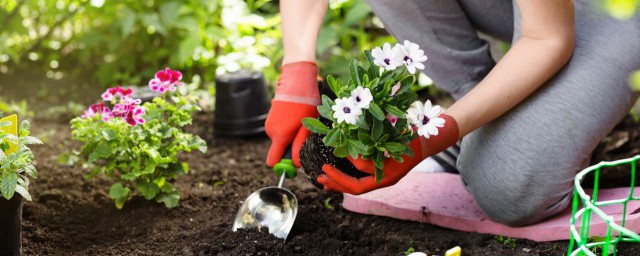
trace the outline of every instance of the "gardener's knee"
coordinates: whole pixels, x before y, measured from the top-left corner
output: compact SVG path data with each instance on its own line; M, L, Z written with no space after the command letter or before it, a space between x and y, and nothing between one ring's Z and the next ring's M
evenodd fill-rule
M545 173L550 173L544 168L554 168L550 166L516 164L510 165L504 162L500 165L488 167L478 163L475 170L463 173L463 179L467 185L468 190L472 193L476 201L489 218L497 222L510 226L522 226L535 223L558 212L566 207L566 195L571 193L571 185L566 182L550 181Z

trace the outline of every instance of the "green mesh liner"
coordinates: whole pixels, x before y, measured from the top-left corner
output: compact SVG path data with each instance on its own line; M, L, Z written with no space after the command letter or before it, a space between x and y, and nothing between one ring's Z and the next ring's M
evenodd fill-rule
M568 255L617 255L617 245L621 242L640 242L640 236L634 232L625 228L625 224L627 216L627 206L630 201L635 200L640 200L640 197L633 197L636 177L636 163L640 159L640 155L631 158L610 162L603 162L585 169L578 173L574 181L574 192L571 223L570 229L571 239L568 249ZM630 166L631 173L629 194L624 198L606 201L597 201L599 184L600 173L602 168L615 166L626 165ZM607 225L607 231L605 236L596 240L589 240L590 224L592 218L601 218ZM623 207L623 215L622 220L615 221L598 207L606 206L620 203ZM594 175L593 192L591 196L587 194L581 186L581 182L586 175L591 173ZM577 228L576 223L580 224L580 229Z

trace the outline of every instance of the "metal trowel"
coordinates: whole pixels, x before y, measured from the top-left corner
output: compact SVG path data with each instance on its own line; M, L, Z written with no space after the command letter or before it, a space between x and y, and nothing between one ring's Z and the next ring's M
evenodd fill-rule
M273 167L275 173L279 175L280 179L277 187L268 187L260 189L254 192L244 201L237 214L232 229L235 233L238 229L251 228L256 228L260 229L264 227L268 228L270 234L282 239L286 239L292 227L296 217L298 208L298 204L296 196L290 191L282 187L285 178L294 178L297 173L297 169L295 168L291 159L291 148L289 148L280 162Z

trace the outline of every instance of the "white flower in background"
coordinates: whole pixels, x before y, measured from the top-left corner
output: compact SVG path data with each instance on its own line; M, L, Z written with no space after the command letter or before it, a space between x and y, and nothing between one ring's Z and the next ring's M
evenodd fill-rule
M395 54L401 59L408 70L411 74L415 74L417 69L421 70L425 68L423 62L427 61L427 56L424 55L424 51L420 49L418 45L407 40L405 40L403 45L397 44L394 48Z
M419 101L414 102L407 111L407 120L416 128L419 135L428 138L432 135L438 135L438 128L443 127L445 122L446 121L438 116L442 113L441 107L437 105L433 106L429 99L424 104Z
M355 102L357 107L363 109L368 109L373 99L373 97L371 93L369 88L364 88L361 86L359 86L351 92L351 95Z
M332 106L332 110L334 111L333 117L336 118L338 123L346 122L348 124L355 124L357 120L362 113L362 109L358 107L355 101L352 97L347 98L341 98L335 100L335 105Z
M403 60L397 55L397 51L392 48L389 43L385 43L382 48L378 47L374 48L371 52L372 57L374 58L374 62L377 66L385 68L387 71L394 70L399 66L403 65Z

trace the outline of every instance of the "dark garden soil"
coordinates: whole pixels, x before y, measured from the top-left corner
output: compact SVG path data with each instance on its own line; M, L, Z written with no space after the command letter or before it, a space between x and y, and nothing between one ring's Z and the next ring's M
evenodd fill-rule
M253 191L263 187L276 185L278 177L263 164L270 141L264 137L239 139L214 137L211 130L212 119L209 115L199 114L191 130L206 139L209 145L208 154L185 154L181 158L189 163L192 173L177 179L176 186L182 193L182 201L176 209L168 209L160 204L135 197L121 210L117 210L107 194L112 181L100 178L88 180L83 177L89 171L79 166L70 166L60 163L58 156L80 146L72 141L67 120L61 121L59 117L33 120L33 135L42 138L46 145L34 148L39 176L30 186L34 201L24 203L23 226L23 249L25 255L401 255L410 248L432 255L443 255L446 250L455 246L462 246L464 255L564 255L568 242L541 243L520 239L510 242L500 242L495 236L455 231L421 223L351 213L341 208L342 195L318 190L302 174L293 180L287 180L284 185L296 195L299 201L298 216L286 243L263 231L251 230L232 232L230 227L241 202ZM37 115L51 106L66 102L70 98L86 105L98 97L100 88L89 84L80 84L72 89L65 83L56 84L44 83L41 77L18 74L2 80L27 86L17 87L0 82L0 94L5 99L26 99ZM638 154L640 150L640 125L627 118L611 135L594 154L594 162L618 159ZM640 255L640 245L624 244L619 246L619 255ZM628 178L615 176L613 181L604 184L628 184ZM446 97L435 96L432 100L446 106Z
M23 242L25 255L398 255L410 248L432 255L443 255L445 250L460 245L463 249L463 255L564 255L568 242L540 243L519 239L512 243L499 242L494 236L454 231L426 224L351 213L339 207L343 196L318 190L302 175L291 181L286 181L284 185L297 195L300 207L297 219L286 243L269 235L266 231L260 233L255 230L232 232L231 225L242 200L254 190L277 184L277 177L263 163L270 142L264 137L237 139L213 137L210 128L212 118L198 114L193 131L207 140L210 148L207 154L196 153L182 156L190 165L192 173L177 180L177 187L182 193L182 201L176 209L166 209L162 205L137 197L128 202L122 210L117 210L106 193L111 183L104 179L87 180L82 176L88 172L79 166L71 167L57 162L60 154L78 146L70 140L70 131L66 122L38 120L33 123L34 135L44 138L46 145L35 148L39 177L31 186L34 201L24 203ZM640 245L620 245L619 255L640 255ZM632 140L631 149L640 147L638 140Z

